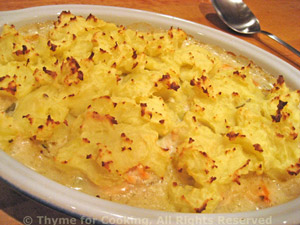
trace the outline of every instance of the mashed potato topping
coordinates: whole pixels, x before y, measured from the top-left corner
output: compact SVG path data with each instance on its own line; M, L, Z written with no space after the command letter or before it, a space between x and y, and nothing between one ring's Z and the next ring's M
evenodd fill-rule
M103 198L131 205L172 211L206 213L243 211L267 207L285 202L300 195L299 187L300 159L300 91L288 90L282 75L273 78L254 64L231 53L194 41L181 29L171 28L167 31L142 32L105 22L90 14L86 19L63 11L57 21L45 31L33 32L22 32L9 25L4 26L0 40L0 147L8 153L28 166L45 175L66 185Z

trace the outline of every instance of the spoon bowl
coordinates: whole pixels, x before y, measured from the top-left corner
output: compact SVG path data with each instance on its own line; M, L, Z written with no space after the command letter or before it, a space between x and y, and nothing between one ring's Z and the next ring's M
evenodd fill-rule
M286 47L291 51L300 57L300 52L296 49L290 45L273 34L270 33L261 29L259 21L253 13L245 3L241 0L211 0L212 3L218 15L223 22L229 27L233 30L239 33L245 34L249 34L262 33L273 39Z

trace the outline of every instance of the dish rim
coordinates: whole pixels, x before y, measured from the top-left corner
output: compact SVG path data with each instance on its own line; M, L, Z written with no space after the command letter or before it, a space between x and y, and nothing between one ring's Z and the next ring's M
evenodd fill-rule
M143 209L99 199L94 197L69 188L53 181L41 175L26 167L0 150L0 178L28 196L51 207L69 214L78 218L83 216L97 220L98 222L106 216L117 219L122 218L134 222L134 218L142 219L147 217L154 225L157 220L158 216L171 216L175 221L177 216L181 216L191 218L212 218L214 223L218 222L218 218L256 218L267 218L272 215L272 223L279 224L283 224L287 223L292 224L300 223L300 217L299 213L300 203L300 197L292 201L276 206L256 211L232 213L205 214L166 212L157 210ZM279 72L285 72L284 76L288 75L287 83L295 87L300 88L300 71L291 65L268 52L234 36L204 25L193 22L172 16L158 13L135 9L111 6L90 5L80 4L64 4L62 5L51 5L34 7L8 11L0 11L0 30L4 23L27 23L27 21L39 21L51 17L55 19L61 11L68 10L77 15L86 15L91 13L100 18L114 16L109 15L111 12L118 13L118 17L130 19L129 17L136 16L135 20L140 19L162 25L166 28L173 24L181 28L188 33L192 33L197 36L196 39L200 39L205 42L208 38L212 38L214 44L236 53L241 54L248 58L254 59L255 63L275 75L282 74ZM90 212L84 207L93 205L94 207ZM10 168L16 169L11 172ZM84 205L81 201L85 200ZM76 197L75 201L72 197Z

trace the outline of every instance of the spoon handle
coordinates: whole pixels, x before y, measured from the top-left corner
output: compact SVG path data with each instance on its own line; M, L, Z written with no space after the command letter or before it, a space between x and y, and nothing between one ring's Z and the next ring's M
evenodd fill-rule
M284 41L277 37L277 36L266 31L261 30L260 33L262 33L268 36L274 40L278 42L289 49L291 51L296 54L296 55L300 57L300 51L299 51Z

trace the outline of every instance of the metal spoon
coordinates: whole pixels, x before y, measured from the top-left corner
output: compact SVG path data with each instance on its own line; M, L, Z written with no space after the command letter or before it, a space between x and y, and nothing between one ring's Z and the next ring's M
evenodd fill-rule
M300 52L293 47L276 36L275 35L263 30L261 30L259 21L245 3L241 0L211 0L212 3L218 15L223 22L229 27L233 30L239 33L246 34L251 34L260 33L264 34L283 45L291 51L300 57Z

